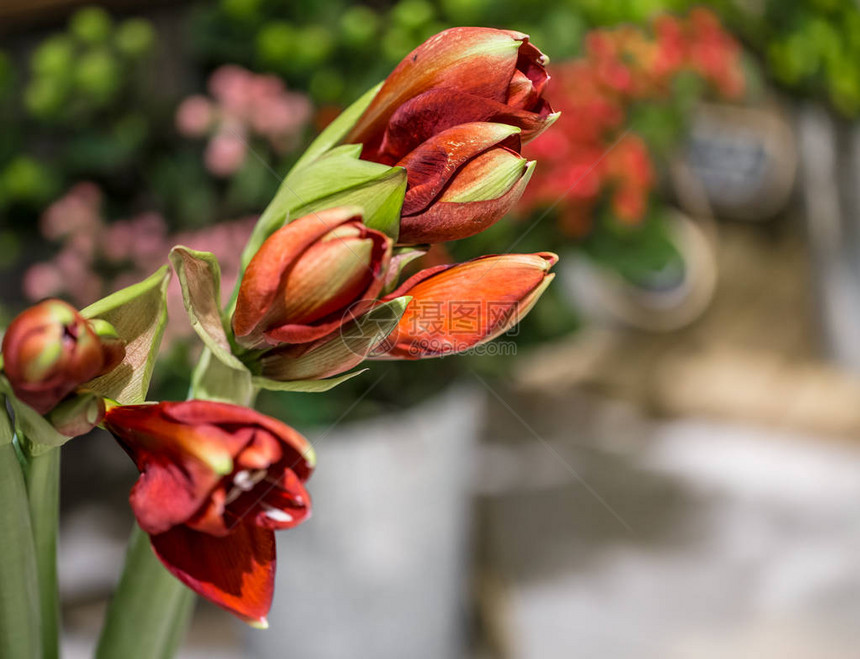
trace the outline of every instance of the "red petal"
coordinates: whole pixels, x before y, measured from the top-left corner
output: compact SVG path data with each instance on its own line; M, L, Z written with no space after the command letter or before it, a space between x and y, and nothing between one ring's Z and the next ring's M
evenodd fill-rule
M479 233L491 226L509 212L522 195L529 180L530 175L523 175L518 182L505 193L496 199L481 201L462 203L444 201L444 196L433 203L425 210L414 215L401 217L399 242L405 244L436 243L462 239Z
M169 406L170 414L173 418L188 424L201 423L215 424L226 427L237 426L256 426L267 431L287 446L294 453L289 462L297 462L294 469L304 481L309 477L314 465L308 462L305 456L312 455L311 445L306 438L286 424L252 409L237 405L208 401L193 400L180 403L161 403L160 406ZM253 448L254 442L249 444L246 439L247 450Z
M142 473L133 487L129 498L132 509L141 527L148 533L163 533L175 525L184 523L203 505L221 477L202 464L193 460L183 464L157 458L146 458L141 466Z
M414 296L396 329L378 350L377 358L416 359L460 352L490 340L510 328L529 310L552 277L547 271L558 259L553 253L536 253L482 257L465 263L438 269L427 277L421 272L399 289L398 293Z
M237 458L237 468L254 470L261 469L266 469L271 465L279 461L282 457L283 453L280 442L269 432L259 430L254 433L254 438Z
M519 33L488 28L462 27L446 30L429 39L404 58L389 76L367 109L347 137L346 142L370 144L378 141L391 115L408 100L430 89L445 87L503 102L506 97L507 88L516 66L518 57L518 43L527 37Z
M256 525L275 530L289 529L297 526L309 518L311 513L311 500L301 481L291 470L287 469L282 477L266 494L260 503L260 510L256 513Z
M200 404L206 405L205 401L190 401L181 403L163 403L113 407L105 414L105 427L116 436L142 470L153 455L176 462L184 463L191 459L197 460L223 475L232 470L232 459L250 438L247 434L225 432L203 417L191 424L179 416L185 411L194 414ZM209 403L216 406L221 404Z
M366 147L362 155L364 159L393 164L423 142L442 131L464 123L483 122L500 123L522 128L521 139L524 144L537 136L550 122L551 107L542 99L538 99L533 108L527 110L509 106L505 103L466 93L460 90L443 88L430 90L408 101L393 114L378 148Z
M276 556L274 533L270 530L248 523L239 525L229 536L217 537L195 531L183 526L176 527L165 533L151 536L152 546L157 556L171 573L195 592L249 623L264 624L273 597Z
M441 132L424 142L396 164L407 169L408 186L401 213L405 215L413 215L425 209L439 194L449 181L461 167L476 156L499 144L508 144L515 150L519 148L519 137L511 134L509 126L484 122L474 122L459 125Z

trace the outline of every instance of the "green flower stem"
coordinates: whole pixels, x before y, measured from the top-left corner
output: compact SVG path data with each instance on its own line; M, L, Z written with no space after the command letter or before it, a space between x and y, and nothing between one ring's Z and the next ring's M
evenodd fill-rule
M164 652L161 659L173 659L182 643L191 621L196 602L196 597L193 591L183 586L182 592L177 602L171 631L164 645Z
M123 573L109 607L96 654L96 659L172 659L181 644L189 625L196 598L195 594L167 571L152 551L147 534L135 525L127 552ZM209 349L205 349L193 375L189 398L231 401L245 405L252 404L253 390L244 379L226 377L227 369L216 359L211 359Z
M183 622L187 622L194 600L193 593L167 571L156 557L151 547L148 535L135 525L128 546L123 574L110 604L95 655L96 659L167 659L173 656L184 632Z
M49 448L29 457L25 470L26 487L28 496L38 575L38 586L41 618L42 658L47 659L58 659L60 638L60 608L57 573L57 540L59 521L59 510L60 448Z
M21 659L41 659L42 652L39 607L39 592L35 549L28 505L26 485L15 447L12 442L12 431L5 410L5 400L0 396L0 530L0 551L2 555L0 562L0 656Z

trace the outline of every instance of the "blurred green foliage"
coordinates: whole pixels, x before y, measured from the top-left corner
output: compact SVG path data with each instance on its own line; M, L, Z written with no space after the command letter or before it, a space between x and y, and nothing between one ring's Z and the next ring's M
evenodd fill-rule
M708 0L559 0L553 3L526 0L320 0L311 3L276 0L213 0L174 7L183 39L181 52L171 52L149 20L138 16L118 19L99 7L86 7L73 13L65 28L48 33L22 55L0 52L0 242L0 275L21 270L20 254L44 254L48 247L31 245L40 212L78 180L94 180L104 191L110 217L121 218L143 210L160 210L175 230L200 227L261 209L278 185L274 172L284 171L292 156L248 159L230 179L216 180L203 165L203 145L179 138L174 127L175 109L186 95L204 92L208 74L228 62L281 77L293 89L308 92L319 107L343 107L384 76L418 43L449 25L486 25L524 31L557 61L581 55L585 34L594 27L646 22L662 10L683 13L698 3L711 7L761 60L771 80L799 96L826 100L847 117L860 114L860 5L854 0ZM595 227L579 248L636 284L677 265L677 256L663 231L659 209L652 209L639 229L617 225L606 208L599 208ZM673 104L634 107L629 125L645 138L658 158L674 144L698 92L693 79L679 81ZM545 219L523 238L523 225L507 221L452 248L459 259L489 252L542 250L561 241L551 219ZM455 357L430 364L375 365L386 373L377 390L379 401L402 400L409 383L421 382L421 396L455 373ZM578 324L556 284L520 330L518 341L531 342L568 332ZM343 398L300 396L264 398L264 406L293 405L298 415L310 399L318 402L320 419L342 411ZM178 347L162 377L164 389L182 398L189 354ZM346 396L367 388L367 375L343 386ZM165 63L175 56L177 75L158 70L157 52ZM475 360L480 368L495 368L489 360ZM11 291L3 301L20 304Z

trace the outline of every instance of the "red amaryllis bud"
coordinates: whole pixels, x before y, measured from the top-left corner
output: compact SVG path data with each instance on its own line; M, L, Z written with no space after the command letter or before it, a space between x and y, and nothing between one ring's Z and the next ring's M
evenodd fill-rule
M47 413L60 401L82 384L113 369L122 359L125 353L124 345L115 335L108 332L103 340L98 334L95 327L67 303L52 298L27 309L14 319L4 335L2 344L3 368L16 397L42 414Z
M346 138L346 142L363 143L362 159L406 168L408 184L399 239L402 244L431 243L465 238L481 231L502 217L518 200L532 171L527 161L519 156L521 144L534 138L557 118L542 94L549 78L544 67L547 59L522 33L485 28L453 28L434 36L415 50L395 68ZM496 175L488 182L478 180L490 172Z
M491 340L509 330L525 316L554 277L548 270L558 261L555 254L543 252L534 254L513 254L482 257L462 264L440 266L421 271L405 282L391 296L410 295L412 299L394 332L375 350L373 356L379 359L417 359L459 353Z
M245 407L214 402L193 400L184 402L113 407L105 415L105 425L138 466L141 475L131 492L130 504L141 528L149 534L155 553L170 572L197 593L253 625L264 626L273 594L275 562L274 530L292 528L309 517L311 502L303 484L310 477L316 460L309 442L289 426Z
M250 262L241 283L233 319L233 329L239 343L246 347L254 348L285 343L302 343L318 339L331 333L344 322L345 310L352 309L356 302L375 299L382 287L384 275L391 257L392 241L381 232L365 227L358 209L342 207L316 212L289 223L270 236Z
M460 27L446 30L432 37L407 56L392 72L347 137L346 142L364 144L363 158L393 165L422 142L445 129L461 124L478 121L504 123L521 128L524 142L534 137L555 119L551 109L542 96L548 77L544 66L548 59L528 41L528 36L519 32L476 27Z

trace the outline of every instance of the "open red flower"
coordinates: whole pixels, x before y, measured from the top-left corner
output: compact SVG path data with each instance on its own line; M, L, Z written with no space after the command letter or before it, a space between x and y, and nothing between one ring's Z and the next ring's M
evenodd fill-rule
M390 298L406 295L413 297L396 328L372 355L378 359L419 359L460 353L492 340L515 326L531 309L554 277L549 271L559 258L553 253L541 252L534 254L513 254L486 256L456 265L443 265L423 270L409 279L391 294Z
M189 401L114 407L105 415L105 426L133 459L141 474L130 495L130 504L141 528L150 535L153 550L168 570L191 589L249 623L263 627L273 596L275 564L274 530L292 528L308 518L312 504L303 484L311 475L316 459L308 441L289 426L248 408L223 403L193 400Z
M17 316L8 327L2 341L3 370L11 385L16 397L41 414L45 414L81 385L111 370L121 362L125 354L124 344L117 338L112 328L107 327L111 336L99 336L92 323L80 315L75 308L60 300L49 299L27 309Z

